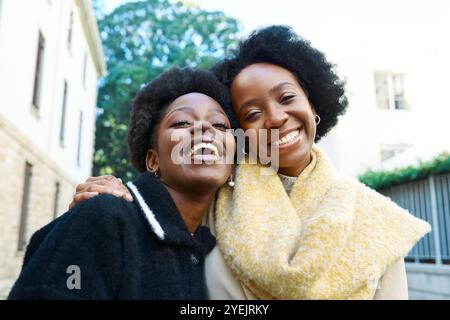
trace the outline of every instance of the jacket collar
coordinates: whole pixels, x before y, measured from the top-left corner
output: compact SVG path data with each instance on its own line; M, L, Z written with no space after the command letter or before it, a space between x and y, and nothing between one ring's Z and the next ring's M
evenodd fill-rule
M173 244L195 246L200 246L201 251L205 254L212 250L215 245L215 238L206 226L200 225L195 233L195 237L191 236L169 192L159 179L149 172L145 172L138 177L135 181L126 183L132 194L136 204L141 210L149 224L152 230L160 241Z

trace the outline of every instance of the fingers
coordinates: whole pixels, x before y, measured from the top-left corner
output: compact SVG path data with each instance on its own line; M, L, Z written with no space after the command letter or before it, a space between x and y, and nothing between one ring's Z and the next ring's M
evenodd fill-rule
M114 179L116 180L99 180L95 183L100 183L98 184L102 185L108 189L112 189L116 191L118 192L112 193L115 195L131 202L133 201L133 199L128 189L119 179ZM95 191L97 190L93 190L91 191ZM101 190L100 193L102 193Z
M101 185L90 182L91 183L85 183L77 185L77 192L74 196L73 200L69 206L69 210L71 208L80 202L87 200L99 194L110 194L123 199L127 201L132 202L133 198L129 192L128 189L124 190L119 186L113 184L109 184Z
M78 203L89 199L99 194L111 194L117 197L123 198L125 200L132 202L133 198L129 191L122 182L122 180L111 175L105 175L101 176L95 177L90 177L83 183L78 184L76 187L76 193L72 201L69 206L69 209L73 208Z
M99 194L96 192L80 192L82 193L76 193L72 201L69 206L69 209L71 209L77 204L81 202L89 199Z
M107 184L103 185L93 184L90 183L85 186L83 190L78 193L89 192L95 192L99 194L109 194L113 195L117 197L123 197L125 193L121 188L113 184Z
M101 175L103 176L89 177L86 181L86 182L90 182L100 180L107 180L114 181L112 180L117 180L119 179L114 176L110 175Z
M117 178L111 175L105 175L101 176L95 177L90 177L86 180L85 185L93 184L96 185L103 185L108 186L115 185L116 188L126 193L129 193L128 189L125 186L120 178Z
M116 190L122 192L120 196L129 201L134 201L128 189L122 182L122 180L113 176L107 175L108 176L92 177L88 178L85 183L78 184L76 188L76 193L86 191L113 194L113 191ZM113 195L119 196L119 192ZM102 186L106 187L107 189L100 187Z

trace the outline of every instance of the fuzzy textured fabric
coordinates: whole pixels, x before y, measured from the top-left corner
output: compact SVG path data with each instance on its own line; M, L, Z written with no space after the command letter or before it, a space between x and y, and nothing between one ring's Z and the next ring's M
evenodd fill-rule
M10 292L8 299L141 299L207 299L204 271L205 256L215 247L215 239L206 226L200 226L192 237L166 187L150 173L146 172L129 186L136 201L131 203L111 195L99 195L79 204L34 234L27 249L21 274ZM80 267L80 288L68 289L67 280L70 275L66 271L71 264Z
M419 239L431 230L430 224L413 216L390 200L353 179L339 177L323 151L313 146L311 162L298 178L289 195L285 191L279 178L273 171L269 174L268 169L258 165L246 164L240 165L237 170L234 190L226 186L221 189L216 204L216 235L221 253L237 278L242 282L260 299L371 299L379 279L391 264L405 256Z

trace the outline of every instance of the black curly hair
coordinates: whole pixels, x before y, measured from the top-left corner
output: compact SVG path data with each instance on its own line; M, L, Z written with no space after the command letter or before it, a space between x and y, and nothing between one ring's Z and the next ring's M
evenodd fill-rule
M310 42L297 35L289 26L276 25L255 30L248 38L242 40L232 56L213 66L212 70L219 80L229 87L236 76L246 67L252 64L264 62L280 66L292 72L307 95L310 102L321 119L320 125L318 126L315 141L319 141L325 135L337 124L339 116L345 113L348 103L345 93L345 82L340 79L335 71L335 66L328 61L323 53L312 47Z
M128 143L132 162L136 169L142 172L146 171L146 155L149 149L157 147L157 138L156 134L158 125L164 114L167 108L174 100L182 95L195 92L205 94L218 102L222 107L227 115L232 114L228 88L221 83L211 71L186 68L172 67L139 90L133 102L133 107L128 128ZM236 127L234 120L230 119L232 127Z

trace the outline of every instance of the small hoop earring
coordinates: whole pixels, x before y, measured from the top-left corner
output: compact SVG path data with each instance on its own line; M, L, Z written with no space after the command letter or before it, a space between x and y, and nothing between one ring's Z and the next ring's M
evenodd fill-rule
M151 170L150 172L157 178L161 177L160 176L159 169L155 170Z
M321 121L321 120L320 116L316 114L315 117L315 121L317 126Z
M232 173L228 179L228 185L232 188L234 187L235 183L233 180L233 175Z

